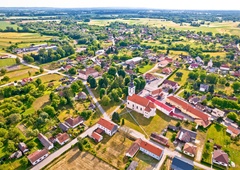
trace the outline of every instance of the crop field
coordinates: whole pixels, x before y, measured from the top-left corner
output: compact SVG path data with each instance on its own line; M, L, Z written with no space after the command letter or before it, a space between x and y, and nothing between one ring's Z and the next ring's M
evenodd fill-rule
M0 59L0 68L3 67L11 66L15 64L16 64L16 63L15 59L11 58L7 59Z
M51 39L51 36L41 36L40 34L34 33L0 33L0 48L6 48L10 46L11 44L20 43L34 43L42 41L49 40Z
M223 23L215 22L212 23L212 22L208 25L203 25L199 27L194 27L189 25L191 24L183 23L183 26L180 26L180 24L175 23L171 21L166 21L159 19L153 19L143 18L141 19L137 19L125 20L121 19L97 20L91 20L89 24L92 25L97 25L104 26L109 25L109 23L117 21L120 22L122 22L130 24L139 24L153 26L159 27L166 26L164 27L174 28L180 30L200 31L206 32L221 33L226 33L234 35L240 35L240 28L237 27L239 23L240 22L221 22Z
M4 21L0 21L0 29L6 29L6 27L11 27L15 29L17 29L18 25L14 24L9 23L11 22Z
M63 155L53 162L48 166L44 169L55 170L63 170L61 169L68 170L75 170L79 169L90 170L94 169L103 170L112 170L116 169L114 168L103 161L97 158L89 153L85 152L80 152L78 148L76 147L75 147L69 151L65 154Z

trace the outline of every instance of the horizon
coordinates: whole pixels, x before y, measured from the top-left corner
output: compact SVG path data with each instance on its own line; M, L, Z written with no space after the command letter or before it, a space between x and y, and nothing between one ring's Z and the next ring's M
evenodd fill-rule
M203 10L201 11L208 10L234 10L239 11L238 0L228 0L228 2L221 0L217 1L217 2L205 0L199 1L184 0L180 1L176 0L169 0L166 2L162 2L154 0L150 0L146 1L141 0L137 1L125 0L118 1L114 0L87 0L89 1L81 0L67 0L69 1L61 0L52 0L48 2L44 0L44 2L36 0L11 0L7 1L3 0L0 0L1 4L1 8L47 8L70 9L82 9L103 8L133 9L138 9L161 10Z

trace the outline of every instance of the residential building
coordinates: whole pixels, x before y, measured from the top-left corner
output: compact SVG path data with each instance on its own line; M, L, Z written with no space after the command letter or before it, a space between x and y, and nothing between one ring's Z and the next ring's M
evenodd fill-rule
M17 159L21 157L22 157L23 153L19 150L15 152L8 158L13 159Z
M29 151L29 150L24 142L20 142L18 145L18 148L24 153Z
M118 129L118 125L116 124L111 121L101 118L100 119L97 124L98 124L98 128L99 128L103 130L104 130L104 132L110 136L111 136L116 133Z
M163 150L149 142L139 138L139 139L136 140L129 149L126 154L126 156L130 157L134 157L134 156L138 151L139 150L144 153L158 160L160 160L163 154Z
M199 91L204 92L208 92L209 88L209 85L205 84L200 84L200 86Z
M230 69L230 67L228 65L224 64L223 63L220 67L220 70L223 71L229 71Z
M169 64L169 61L165 60L163 60L158 63L158 67L164 68L165 67Z
M49 154L48 155L48 150L46 149L42 149L44 150L39 150L27 156L28 160L30 161L32 165L36 165L37 164L46 158Z
M164 81L161 87L163 88L172 89L173 89L173 91L177 90L178 86L179 88L178 83L175 82L170 80L164 80Z
M65 71L69 71L72 67L71 65L66 65L64 68Z
M150 73L146 73L144 77L145 77L146 82L150 82L157 79L154 75Z
M226 132L228 133L233 137L235 137L239 135L240 133L240 129L233 127L235 126L229 125L228 124Z
M104 137L100 134L94 131L94 133L93 131L90 137L96 141L96 142L100 142L103 138Z
M22 78L21 85L23 86L33 81L33 79L31 78L24 78L23 80Z
M63 132L67 132L69 128L65 123L61 123L60 122L59 127Z
M213 163L227 167L228 165L229 160L228 155L228 154L221 150L214 150L212 157L212 161Z
M78 74L79 78L84 79L82 80L87 80L88 77L91 76L95 78L99 76L99 72L94 69L95 68L89 67L91 68L87 68L78 72L80 73Z
M165 146L168 146L168 142L170 140L166 137L162 135L159 135L155 133L151 133L150 138L151 139Z
M198 64L194 63L192 63L189 67L188 69L191 70L197 69L199 66Z
M171 168L171 170L192 170L194 169L194 165L192 163L188 162L177 156L175 156L172 161Z
M40 133L38 134L38 138L43 146L47 149L50 150L54 147L53 143L49 141L47 137Z
M197 146L194 145L190 143L185 143L184 147L183 148L183 153L191 157L195 157L197 149Z
M157 89L152 91L151 90L150 95L153 97L160 97L162 94L162 89L160 88Z
M179 132L177 134L176 139L178 139L180 141L185 143L192 142L194 143L196 139L197 133L189 130L187 129L185 129L181 128Z
M129 108L139 113L143 114L144 117L148 118L152 117L156 115L156 108L155 104L148 99L137 95L135 94L131 95L133 96L128 96L127 99L127 108Z
M225 113L225 112L216 108L214 108L213 110L212 108L212 113L211 114L216 117L224 117Z
M167 68L163 68L162 71L163 74L167 74L168 75L172 73L172 69L168 67Z
M168 129L172 130L172 131L176 132L180 130L180 127L177 127L172 125L168 125Z
M69 135L66 133L59 133L56 138L56 142L57 142L61 145L63 145L69 141L70 139Z
M65 124L71 128L74 128L78 126L84 122L83 118L79 116L75 118L72 118L72 117L65 120Z
M195 122L199 125L205 127L205 128L211 124L211 117L207 114L195 108L186 102L179 98L174 96L169 96L166 98L166 102L174 106L180 110L185 114L194 119Z
M86 100L87 98L87 94L84 92L79 92L75 97L76 100Z
M156 108L160 111L167 115L170 115L170 113L175 111L175 108L173 107L171 107L163 103L158 100L155 99L150 96L147 96L146 99L148 99L155 104Z
M131 59L130 59L125 62L127 64L132 64L130 63L136 64L140 62L140 61L144 59L141 57L135 57Z

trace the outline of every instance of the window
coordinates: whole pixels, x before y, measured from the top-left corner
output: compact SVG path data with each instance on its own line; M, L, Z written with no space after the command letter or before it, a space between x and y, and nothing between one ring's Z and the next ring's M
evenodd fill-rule
M129 102L128 103L129 105Z
M139 109L142 111L142 108Z
M138 109L138 105L136 108Z

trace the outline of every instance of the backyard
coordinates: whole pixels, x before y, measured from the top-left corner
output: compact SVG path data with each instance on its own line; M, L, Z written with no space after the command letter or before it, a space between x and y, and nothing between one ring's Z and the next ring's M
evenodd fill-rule
M178 78L176 75L176 73L172 75L172 76L168 79L176 82L181 86L183 86L188 80L188 75L189 71L184 69L180 69L176 72L182 72L183 74L181 78Z

